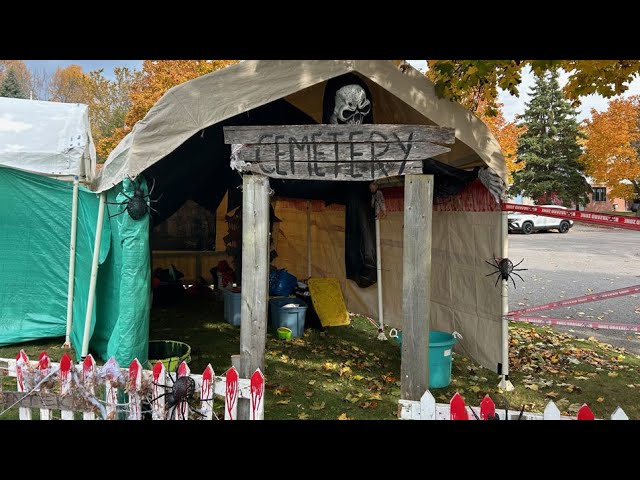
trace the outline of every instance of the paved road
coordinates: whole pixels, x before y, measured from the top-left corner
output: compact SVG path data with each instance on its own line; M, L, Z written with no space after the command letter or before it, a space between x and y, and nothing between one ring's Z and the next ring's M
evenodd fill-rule
M526 267L527 271L519 272L524 279L524 284L516 277L516 290L510 282L509 308L513 310L593 293L616 289L640 284L640 232L618 229L601 228L576 224L567 234L554 233L509 234L509 258L516 263L524 257L524 261L518 268ZM586 318L590 320L640 324L640 295L636 294L599 301L532 314L561 318L568 316L575 319ZM575 334L583 336L594 336L602 341L623 347L640 355L640 335L630 332L585 329L574 327L555 327L564 330L572 329Z

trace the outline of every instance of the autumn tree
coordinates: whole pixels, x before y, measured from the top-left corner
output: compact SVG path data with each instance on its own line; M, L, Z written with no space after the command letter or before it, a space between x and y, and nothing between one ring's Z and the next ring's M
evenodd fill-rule
M527 131L519 137L516 163L524 163L524 168L513 173L513 184L510 190L511 195L523 194L532 198L538 203L549 203L555 194L565 206L589 203L588 194L591 189L582 173L584 167L577 161L581 154L581 150L578 140L581 136L576 118L577 114L564 97L558 83L558 71L551 71L550 73L536 76L536 82L530 94L531 98L521 118Z
M0 85L0 97L19 98L25 99L29 97L28 96L21 86L17 75L14 69L10 68L4 76Z
M497 110L495 115L488 115L486 111L484 102L480 102L476 107L475 113L488 127L498 142L500 146L505 159L510 183L512 182L512 176L513 172L520 170L524 167L524 162L517 163L517 146L519 138L526 130L526 126L522 125L518 125L514 122L507 122L502 112L502 104L496 104Z
M607 99L627 91L629 82L640 75L640 61L636 60L427 60L428 68L427 75L434 81L436 94L442 97L465 104L474 98L485 100L488 113L494 114L499 87L517 97L524 67L530 67L535 75L540 75L560 67L570 74L563 94L572 102L572 106L579 106L579 97L591 94L599 94Z
M136 122L142 119L153 105L171 88L194 78L201 76L237 63L235 60L144 60L142 72L132 83L130 96L132 104L131 108L125 119L124 126L115 130L111 136L102 138L98 143L97 148L100 152L110 152L131 129Z
M49 86L49 100L54 102L75 103L88 103L87 86L87 77L80 65L74 64L64 68L58 68L51 78Z
M612 196L631 200L640 196L640 97L636 96L626 99L615 99L610 102L607 110L599 113L595 109L591 109L591 120L586 121L585 130L586 138L584 142L585 151L580 160L585 165L587 174L597 182L605 184L610 187Z
M31 75L25 63L21 60L0 60L0 83L2 83L9 71L13 70L15 78L21 92L23 92L26 96L21 98L29 98Z
M106 78L103 74L103 69L92 71L85 76L85 88L86 100L88 105L93 137L95 143L99 163L103 162L106 158L111 149L106 147L102 139L111 137L116 130L126 126L126 116L130 109L132 104L130 96L132 86L136 80L140 76L140 72L132 71L125 67L116 67L114 71L113 80Z

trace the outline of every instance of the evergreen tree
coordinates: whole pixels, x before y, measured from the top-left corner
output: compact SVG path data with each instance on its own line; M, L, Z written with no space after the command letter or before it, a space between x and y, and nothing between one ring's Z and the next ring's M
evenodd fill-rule
M525 194L539 204L552 203L561 203L566 206L573 204L585 204L589 202L587 194L591 192L591 188L582 174L584 167L577 161L582 151L577 139L584 137L579 129L575 111L564 97L558 83L558 71L553 71L546 75L536 76L536 83L531 92L531 101L527 104L525 112L520 118L523 122L518 126L524 126L528 129L519 137L516 163L524 162L524 168L513 173L513 184L510 190L511 195Z
M0 84L0 97L19 98L27 99L25 98L29 98L20 85L18 78L14 69L10 68Z

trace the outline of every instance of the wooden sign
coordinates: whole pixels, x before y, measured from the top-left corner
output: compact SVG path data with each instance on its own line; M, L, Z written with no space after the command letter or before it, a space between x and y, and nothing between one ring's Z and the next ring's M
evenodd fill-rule
M316 180L346 180L363 181L400 175L422 173L422 160L450 151L451 149L432 142L451 144L455 141L454 129L449 128L419 125L330 125L250 126L234 126L224 127L225 143L233 144L231 166L238 171L249 171L266 175L273 178Z

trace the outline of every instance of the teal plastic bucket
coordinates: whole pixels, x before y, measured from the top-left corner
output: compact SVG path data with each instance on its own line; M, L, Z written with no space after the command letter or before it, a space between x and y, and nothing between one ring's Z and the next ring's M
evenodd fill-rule
M439 331L430 331L429 340L428 358L429 364L429 388L442 388L448 386L451 381L452 357L452 351L453 347L456 342L456 338L452 334ZM402 332L398 331L393 337L397 343L402 344Z
M430 331L429 340L429 388L440 388L447 387L451 381L452 357L452 351L453 347L456 342L456 338L452 334L439 331Z

